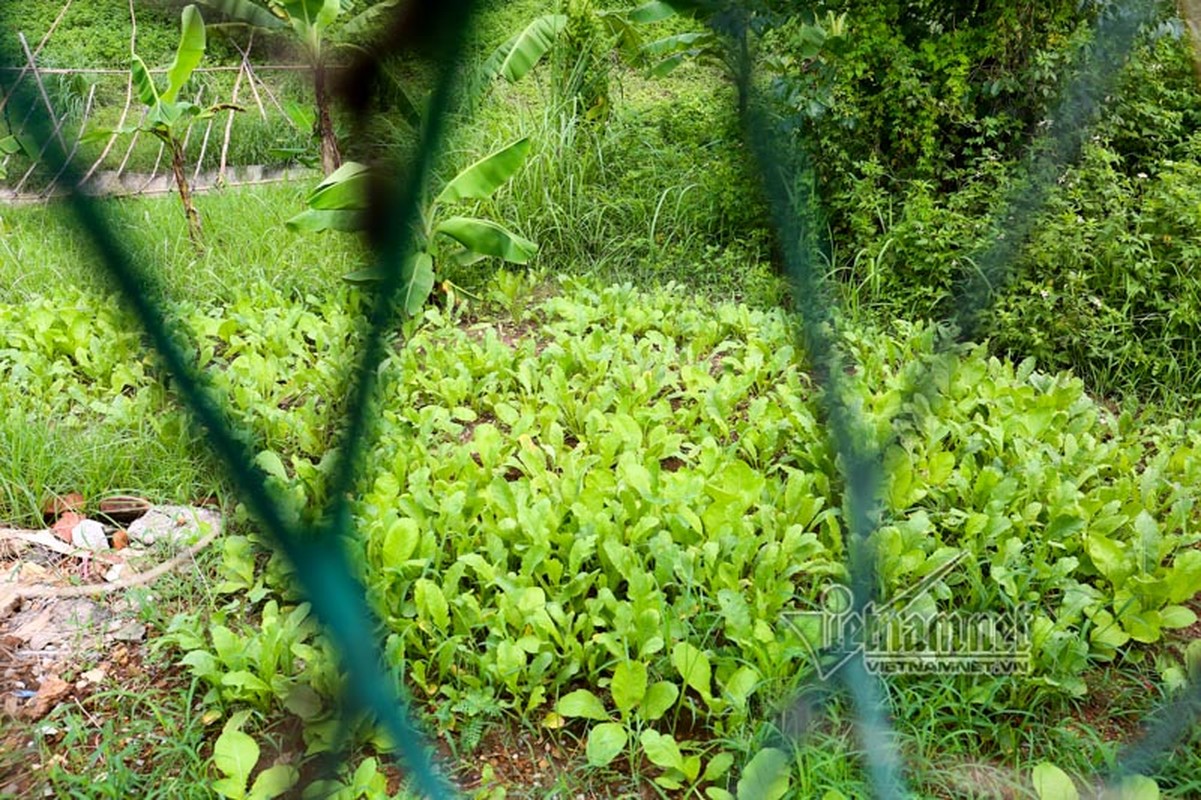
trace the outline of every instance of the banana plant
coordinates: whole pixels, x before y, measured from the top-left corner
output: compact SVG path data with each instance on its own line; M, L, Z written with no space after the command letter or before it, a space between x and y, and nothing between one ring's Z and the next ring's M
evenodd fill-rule
M315 106L314 133L319 142L323 172L328 176L342 165L342 155L331 113L331 96L328 86L329 57L332 50L341 47L356 47L353 41L368 32L381 15L396 5L400 0L382 0L344 23L336 27L343 10L342 0L265 0L259 3L248 0L199 0L217 10L236 23L271 32L290 33L300 45L313 71ZM405 102L402 109L408 119L415 108L404 94Z
M206 48L206 31L203 19L195 5L188 5L181 12L181 37L174 60L168 69L166 86L160 90L145 63L136 53L131 54L131 78L139 99L147 108L141 121L113 131L108 130L94 131L89 137L104 137L113 134L128 134L138 131L150 134L162 141L171 154L173 173L189 228L189 236L197 250L202 249L200 216L194 204L187 176L184 142L187 130L193 124L223 110L241 110L238 106L222 103L205 108L195 103L179 99L180 92L202 59Z
M0 137L0 156L5 156L17 154L25 152L25 148L16 136L12 135ZM6 179L7 175L4 165L0 164L0 180Z
M419 312L433 291L436 280L436 263L448 259L466 266L491 256L513 264L527 264L539 248L536 244L492 221L476 217L441 213L446 208L467 201L488 199L517 172L528 154L530 143L528 137L523 137L473 163L444 185L436 196L424 203L417 244L413 253L402 262L403 309L410 316ZM306 199L307 209L285 222L289 229L302 232L333 230L353 232L365 230L368 190L372 176L366 165L348 161L318 185ZM345 275L344 280L356 284L373 284L385 277L379 268L369 268ZM453 250L444 254L442 248L450 240L456 244Z
M594 12L597 19L613 38L617 51L626 62L636 66L648 66L655 57L673 56L691 46L700 38L713 35L706 33L687 33L647 42L638 30L639 26L663 20L677 13L674 4L661 0L653 1L632 9L599 10ZM535 18L525 25L520 31L498 47L485 61L482 67L485 77L489 79L503 78L510 82L517 82L533 69L554 46L567 26L569 18L564 14L547 14Z

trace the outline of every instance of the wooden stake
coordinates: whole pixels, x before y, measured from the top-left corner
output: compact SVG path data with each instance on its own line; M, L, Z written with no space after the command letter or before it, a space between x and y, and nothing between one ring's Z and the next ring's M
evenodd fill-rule
M47 197L51 195L56 184L69 164L73 160L80 145L93 104L96 88L93 83L90 89L77 136L69 153L64 161L63 165L51 180L42 194Z
M165 144L160 141L159 147L151 173L145 182L134 194L142 194L148 186L152 183L157 174L158 169L161 163L163 155L165 151Z
M73 0L67 0L33 52L34 59L38 56L64 17L71 6ZM19 68L20 72L17 78L13 81L12 86L14 90L24 78L28 70L28 65ZM0 98L0 113L5 108L11 95Z
M219 162L218 179L222 182L226 182L227 156L231 137L235 111L231 110L225 126L224 135ZM252 47L254 34L252 30L249 38L247 48L242 58L242 62L231 95L231 103L237 103L239 89L243 78L246 74L247 57Z
M253 70L249 62L248 56L250 51L252 40L248 41L247 50L243 50L236 44L238 43L230 41L242 56L242 61L240 68L246 72L250 79L250 87L260 113L262 120L266 121L267 117L265 111L261 98L255 85L255 79Z
M116 174L117 179L119 180L132 153L135 145L141 133L140 129L134 131L125 155L118 166ZM138 125L140 126L145 120L148 113L148 109L143 109Z
M52 120L56 119L54 108L36 65L35 57L31 51L23 33L18 32L18 38L24 52L45 107ZM67 147L59 131L62 122L60 120L54 129L54 137L58 139L60 145L65 153Z
M214 123L214 119L210 118L207 124L205 134L203 138L200 151L198 155L195 169L193 175L193 182L198 177L201 171L210 136Z
M127 92L125 104L114 132L105 146L100 155L87 171L80 181L80 187L89 180L110 152L120 134L116 132L123 127L132 103L132 96L133 82L132 71L128 71L127 86ZM136 40L137 26L133 0L129 0L129 6L131 22L130 47L130 52L134 52L136 48Z

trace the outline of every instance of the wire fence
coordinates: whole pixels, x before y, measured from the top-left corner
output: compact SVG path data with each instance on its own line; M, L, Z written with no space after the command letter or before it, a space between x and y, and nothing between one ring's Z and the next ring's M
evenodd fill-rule
M345 99L351 113L367 114L354 100L379 78L379 60L399 48L420 47L439 68L413 163L393 166L405 180L385 181L376 193L369 236L383 280L373 302L369 331L354 376L328 495L331 499L312 525L292 520L269 490L244 433L209 391L206 380L166 321L161 299L146 293L148 265L137 263L101 214L98 202L84 190L97 167L74 162L72 140L48 100L32 49L7 53L8 69L0 69L7 104L15 108L42 147L41 158L70 193L70 207L173 377L180 397L202 425L244 503L295 568L297 580L342 657L347 676L346 714L369 710L391 737L414 790L430 798L450 798L456 792L434 759L399 687L388 678L376 634L378 628L341 542L355 534L346 496L362 468L368 433L368 414L379 365L387 353L387 335L396 322L403 261L424 187L447 133L448 114L458 91L457 55L473 15L471 0L450 0L435 4L418 4L416 13L399 13L368 55L351 67L356 94ZM847 489L850 589L857 612L872 601L874 555L869 542L881 516L878 500L885 477L881 446L869 446L862 413L845 401L855 377L837 343L835 308L820 257L824 227L805 158L778 135L766 115L748 60L739 69L745 98L743 133L760 166L797 306L798 336L820 382L830 438L839 457ZM974 261L980 270L964 277L956 306L960 311L946 343L971 334L1011 272L1015 254L1058 175L1077 158L1088 130L1141 26L1150 21L1156 5L1148 0L1130 0L1101 14L1087 61L1052 114L1045 140L1031 147L1022 188L999 204L993 215L995 236ZM866 768L876 798L908 797L901 754L896 749L885 706L883 680L853 658L839 674L855 708ZM1111 781L1145 769L1194 724L1201 702L1201 685L1193 683L1118 761L1105 779ZM737 17L724 16L718 33L738 43L749 34ZM256 78L245 59L236 74L253 86Z

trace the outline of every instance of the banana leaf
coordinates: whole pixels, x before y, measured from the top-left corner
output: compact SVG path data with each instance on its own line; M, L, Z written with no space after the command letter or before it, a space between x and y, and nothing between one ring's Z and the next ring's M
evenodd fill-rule
M523 137L467 167L446 185L434 201L444 203L467 199L486 199L515 174L528 154L530 143L528 137Z
M249 0L200 0L203 4L216 10L239 23L261 28L278 30L286 27L286 23L267 9Z
M497 224L487 220L457 216L443 221L436 226L435 231L451 237L468 249L484 255L500 258L511 263L527 264L538 248L536 244L517 235Z
M161 96L161 100L168 103L176 101L179 92L190 77L203 58L206 46L206 37L204 21L195 5L188 5L183 10L181 16L181 36L175 57L167 72L167 87Z
M549 50L566 25L566 15L546 15L535 19L521 32L497 48L485 62L482 68L486 77L493 79L500 76L511 82L517 82L534 67Z

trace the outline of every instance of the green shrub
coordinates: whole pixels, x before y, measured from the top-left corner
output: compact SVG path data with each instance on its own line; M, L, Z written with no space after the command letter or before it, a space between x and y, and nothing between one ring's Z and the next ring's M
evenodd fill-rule
M1017 160L1042 131L1039 121L1071 71L1088 28L1058 6L1043 8L1027 31L1012 26L1012 8L990 5L953 26L933 12L951 5L927 3L909 11L926 22L909 27L897 6L868 9L846 2L848 34L829 41L820 58L803 71L775 73L776 100L796 126L796 146L809 151L825 204L834 248L831 268L853 313L945 320L956 311L956 289L977 270L974 259L991 240L989 223L1018 179ZM1095 392L1189 403L1201 398L1194 386L1201 369L1196 353L1198 311L1192 277L1199 206L1196 186L1201 108L1188 41L1166 24L1144 31L1112 97L1108 98L1080 163L1066 170L1040 215L1034 233L996 289L996 305L985 328L998 347L1018 361L1032 354L1050 369L1073 368ZM796 44L789 25L779 25L764 38L769 73Z
M1056 92L1073 58L1074 46L1089 29L1075 2L962 4L937 2L879 4L848 0L823 4L825 10L845 14L846 34L825 41L816 60L811 54L812 43L795 12L777 15L763 40L764 67L781 110L800 137L796 145L812 153L822 186L836 195L845 191L864 163L879 165L894 191L913 180L929 181L939 190L961 186L981 159L1016 157ZM835 206L834 225L842 222Z
M555 68L554 84L559 101L573 107L575 112L583 115L586 119L602 121L607 118L610 111L610 70L609 63L612 39L597 16L593 0L566 0L565 7L567 22L562 34L563 44L552 51Z
M1197 281L1201 252L1196 233L1201 229L1201 161L1158 161L1153 172L1127 176L1123 159L1103 142L1089 147L1079 168L1071 171L1043 215L1021 265L1020 277L999 303L991 328L999 346L1010 353L1033 355L1050 368L1073 368L1099 393L1116 395L1130 393L1148 400L1193 403L1201 399L1201 296Z

